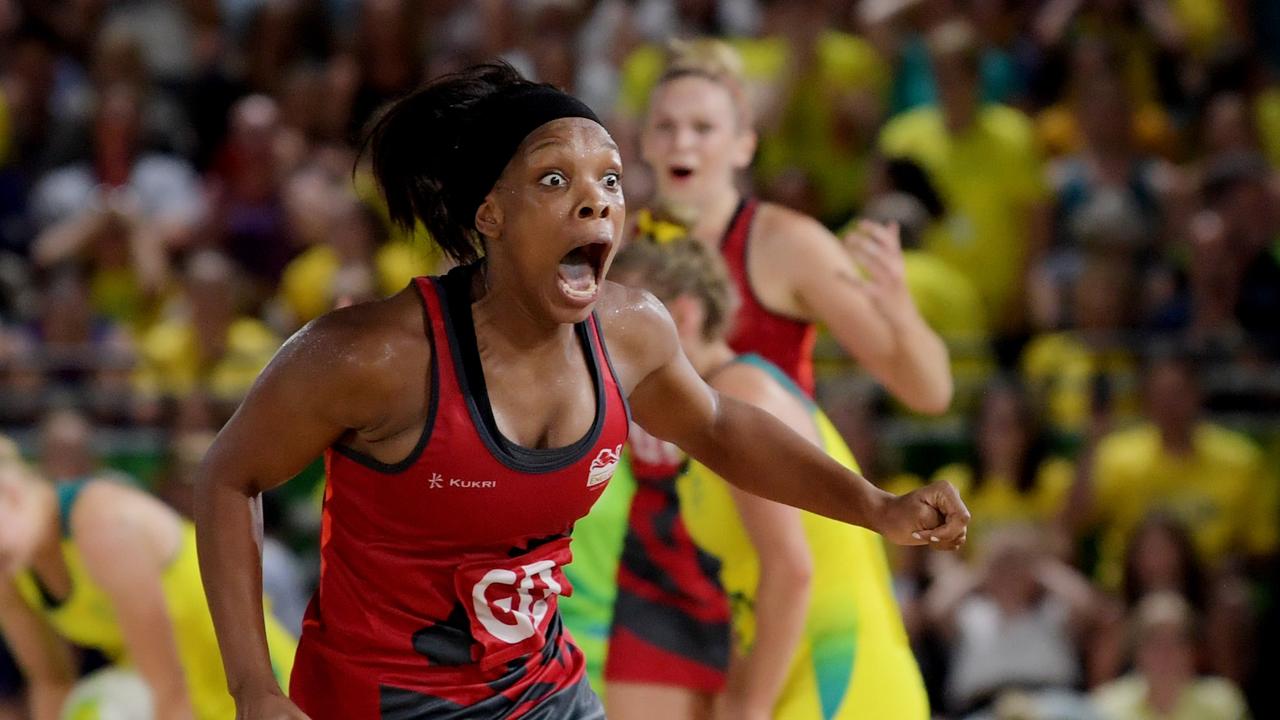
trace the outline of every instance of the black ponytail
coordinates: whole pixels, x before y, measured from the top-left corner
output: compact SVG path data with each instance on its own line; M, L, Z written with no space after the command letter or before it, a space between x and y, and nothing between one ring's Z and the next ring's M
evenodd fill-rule
M525 137L541 125L559 118L580 117L600 122L587 106L549 85L530 82L504 62L476 66L434 80L391 104L372 126L363 147L371 151L373 173L385 197L392 220L408 230L419 219L448 257L461 264L477 261L483 246L475 225L476 212Z
M478 102L508 88L532 84L506 63L479 65L457 73L441 76L389 105L371 127L364 142L364 149L370 151L374 176L386 200L391 219L399 226L410 230L419 219L446 255L460 264L471 263L480 257L480 241L473 224L476 209L463 194L456 179L470 159L466 157L467 124L474 120L468 111Z

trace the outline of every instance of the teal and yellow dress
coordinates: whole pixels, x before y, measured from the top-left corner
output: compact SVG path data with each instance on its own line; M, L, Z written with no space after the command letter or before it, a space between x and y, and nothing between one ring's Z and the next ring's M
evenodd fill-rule
M898 720L928 719L928 698L891 589L891 577L881 538L873 532L804 512L802 521L814 563L813 582L805 631L772 716L784 720L814 719L891 718ZM758 557L743 526L725 481L697 462L676 482L684 520L694 541L722 562L721 579L733 607L732 625L738 648L748 651L754 642L756 623L754 608L760 569ZM851 452L824 414L780 370L757 355L743 355L736 361L762 368L807 406L825 452L848 468L858 468Z
M184 520L180 546L162 576L162 585L194 714L198 720L224 720L235 717L235 707L229 693L211 618L200 577L194 525ZM29 606L44 618L57 634L73 643L98 650L115 664L128 667L130 663L125 642L110 598L90 578L69 527L70 512L87 482L63 483L57 487L62 535L62 552L71 580L71 592L60 601L52 598L30 570L15 577L18 590ZM291 671L296 640L268 613L266 623L271 660L277 677L284 685Z

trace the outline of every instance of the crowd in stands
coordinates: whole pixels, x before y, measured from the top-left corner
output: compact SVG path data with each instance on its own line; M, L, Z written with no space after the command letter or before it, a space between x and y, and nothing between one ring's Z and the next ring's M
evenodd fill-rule
M190 507L190 471L282 341L325 310L386 295L445 265L424 233L393 229L359 156L360 131L383 104L433 76L495 57L577 94L605 118L624 155L627 205L644 208L651 188L635 134L671 37L725 37L743 56L761 144L743 189L809 213L837 232L859 216L896 221L902 229L908 285L925 318L949 344L958 393L945 417L916 417L890 401L829 343L819 345L819 396L871 478L897 491L937 477L959 486L974 516L968 549L957 557L903 550L894 555L898 596L939 717L1223 718L1280 717L1280 422L1280 4L1257 0L0 0L0 430L55 481L108 471L153 490L181 510ZM316 536L318 466L269 501L270 592L287 622L298 623ZM0 719L23 718L16 674L0 659Z

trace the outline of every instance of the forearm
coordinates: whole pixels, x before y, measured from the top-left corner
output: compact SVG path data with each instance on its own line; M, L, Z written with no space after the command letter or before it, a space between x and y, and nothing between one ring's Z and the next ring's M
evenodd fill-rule
M104 222L103 214L96 211L85 211L51 226L36 238L32 248L32 260L39 266L48 267L70 258L79 253L95 233L102 229Z
M175 693L167 690L164 695L159 695L153 691L154 707L154 720L194 720L194 713L184 688L179 692Z
M810 577L806 574L792 576L788 573L762 568L760 581L757 588L755 615L757 624L755 641L751 649L741 660L740 669L730 680L737 687L729 687L730 691L739 695L747 707L758 708L771 713L790 672L795 652L803 636L811 592Z
M261 548L262 531L258 496L206 476L196 483L195 519L201 572L231 693L236 696L243 689L277 686L271 665L265 631L262 597Z
M948 349L943 341L913 306L892 320L896 337L896 353L890 365L891 378L887 379L886 384L895 396L914 411L930 414L943 414L950 406L954 390Z
M882 511L893 496L877 488L861 476L844 467L768 413L731 398L720 396L715 420L707 435L684 447L693 457L732 484L753 495L879 532Z
M30 685L28 691L28 698L33 720L59 720L63 705L74 684L71 680L63 681L35 682Z

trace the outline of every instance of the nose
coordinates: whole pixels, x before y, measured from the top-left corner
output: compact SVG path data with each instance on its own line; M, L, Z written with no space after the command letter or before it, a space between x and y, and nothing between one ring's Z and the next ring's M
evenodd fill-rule
M675 131L673 141L674 148L679 151L688 149L695 144L695 133L691 128L681 127Z
M585 192L576 209L576 216L580 219L588 219L597 218L604 219L609 217L612 209L612 201L601 188L593 187Z

